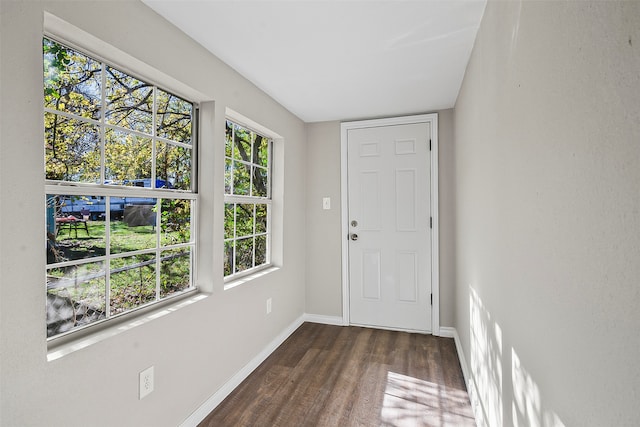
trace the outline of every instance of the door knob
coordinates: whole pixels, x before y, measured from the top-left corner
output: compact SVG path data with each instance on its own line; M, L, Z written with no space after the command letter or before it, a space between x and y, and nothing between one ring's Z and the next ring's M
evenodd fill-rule
M355 241L358 240L358 235L354 233L353 232L350 236L351 240Z

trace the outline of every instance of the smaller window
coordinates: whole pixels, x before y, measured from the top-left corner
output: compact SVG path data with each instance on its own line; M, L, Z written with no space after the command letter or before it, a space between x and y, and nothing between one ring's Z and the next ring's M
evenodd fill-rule
M271 234L270 218L271 210L271 160L272 140L250 129L228 120L226 124L225 166L225 241L224 274L227 279L270 264Z

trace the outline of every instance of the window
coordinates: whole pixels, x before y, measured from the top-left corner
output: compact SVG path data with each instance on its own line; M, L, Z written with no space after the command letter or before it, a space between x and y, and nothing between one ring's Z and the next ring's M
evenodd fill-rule
M195 167L194 133L197 111L194 104L121 70L48 38L43 38L46 220L46 288L47 336L51 338L114 318L194 289L193 267L196 249L194 228L197 197L194 187Z
M270 264L271 227L270 223L271 207L271 160L272 140L242 125L226 120L225 172L225 239L224 276L228 279Z

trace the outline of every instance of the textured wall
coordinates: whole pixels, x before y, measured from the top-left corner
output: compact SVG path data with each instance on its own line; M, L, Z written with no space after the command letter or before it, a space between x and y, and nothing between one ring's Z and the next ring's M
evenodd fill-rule
M342 317L341 241L340 162L340 122L322 122L307 124L307 136L308 140L306 177L307 183L307 236L306 307L307 313L327 316ZM324 210L321 202L324 197L331 197L331 210Z
M304 123L138 1L52 2L1 1L0 42L0 201L0 424L4 426L69 426L74 425L177 426L305 311L305 193L306 137ZM209 292L208 297L48 363L45 331L43 142L42 71L43 14L46 10L179 81L213 102L202 105L206 109L201 155L198 282ZM227 106L285 137L276 151L281 163L273 167L283 197L284 227L280 246L284 249L280 270L224 292L222 270L224 135L224 114ZM150 365L155 365L155 391L143 400L138 401L138 373ZM273 297L273 312L266 316L265 300Z
M640 415L640 369L637 361L640 344L640 215L640 2L569 2L489 1L455 109L456 231L456 323L480 396L482 413L491 426L513 425L636 426Z
M438 195L439 199L439 236L440 252L439 256L440 292L440 326L453 327L455 320L455 200L454 138L453 127L454 110L450 109L438 112L439 146L439 157L438 161L439 183Z

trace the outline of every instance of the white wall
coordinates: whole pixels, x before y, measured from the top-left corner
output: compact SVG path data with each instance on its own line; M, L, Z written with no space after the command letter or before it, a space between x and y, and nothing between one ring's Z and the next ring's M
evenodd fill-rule
M0 257L0 426L67 426L72 425L175 426L181 422L305 311L305 192L306 132L302 122L138 1L51 2L0 1ZM55 15L178 80L202 94L216 112L203 126L214 131L205 136L201 148L199 282L211 294L205 299L48 363L45 333L43 139L42 76L42 42L44 10ZM282 178L284 207L283 263L281 270L224 292L222 278L224 112L227 106L284 136L282 163L274 166ZM138 401L138 372L151 365L155 365L155 391L143 400ZM273 297L273 311L268 317L265 312L266 298Z
M307 124L308 145L307 150L306 192L307 224L306 231L308 244L307 253L306 288L306 312L312 314L342 318L341 240L340 165L340 122L333 121ZM331 197L331 210L324 210L322 203L323 197Z
M456 231L456 326L479 393L483 413L489 425L554 426L636 426L640 417L640 365L637 361L640 347L640 190L640 2L567 2L489 1L455 109Z
M306 313L325 316L342 317L341 249L340 180L340 121L307 123L308 146L307 153L307 236ZM452 190L454 185L453 166L453 110L438 111L439 141L440 246L440 326L450 326L454 325L454 279L455 275L453 260L453 210L454 202ZM322 210L322 197L331 197L331 210Z
M439 262L440 286L440 326L449 327L453 326L455 321L455 255L454 251L455 235L455 204L454 189L455 183L453 117L455 112L451 109L438 111L438 151L439 155L438 164L438 181L439 187L438 192L439 202L439 243L440 247Z

